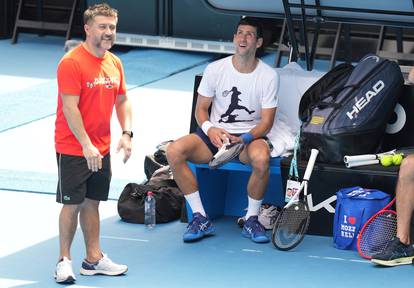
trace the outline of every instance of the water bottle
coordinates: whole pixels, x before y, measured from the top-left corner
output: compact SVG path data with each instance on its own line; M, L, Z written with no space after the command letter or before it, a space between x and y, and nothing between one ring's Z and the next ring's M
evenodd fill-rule
M150 229L155 227L156 221L155 211L156 207L155 208L156 203L155 196L154 198L153 192L149 191L148 190L147 195L145 198L145 217L144 221L146 228Z

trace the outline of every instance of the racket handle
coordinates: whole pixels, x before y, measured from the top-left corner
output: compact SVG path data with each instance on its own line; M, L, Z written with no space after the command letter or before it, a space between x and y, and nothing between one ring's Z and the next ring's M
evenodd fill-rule
M367 161L374 160L378 159L378 156L375 154L365 154L365 155L347 156L349 155L344 156L344 163L347 164L352 162Z
M303 179L304 180L308 181L310 177L316 160L317 156L319 152L317 149L312 149L311 151L311 155L308 161L308 162Z
M391 155L395 154L396 150L396 149L377 154L368 154L356 155L352 156L346 155L344 157L344 161L345 165L347 163L359 161L363 161L374 160L378 159L382 156L387 155Z
M378 164L379 162L378 158L373 160L368 160L358 161L354 161L346 163L345 164L346 167L349 168L361 166L367 165Z

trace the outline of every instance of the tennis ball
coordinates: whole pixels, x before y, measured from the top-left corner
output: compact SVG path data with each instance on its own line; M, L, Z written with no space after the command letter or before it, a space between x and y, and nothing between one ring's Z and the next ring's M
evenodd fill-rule
M393 156L391 155L386 155L380 158L380 162L382 166L387 167L393 164Z
M395 154L394 156L393 154L392 161L394 165L400 165L402 161L403 157L403 155L401 154Z

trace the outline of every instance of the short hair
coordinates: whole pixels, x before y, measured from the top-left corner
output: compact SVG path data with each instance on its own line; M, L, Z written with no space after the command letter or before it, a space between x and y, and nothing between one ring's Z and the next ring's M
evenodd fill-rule
M241 18L237 25L237 30L240 25L247 25L255 27L256 29L257 38L263 38L263 30L261 22L258 19L250 17L245 17Z
M85 11L83 15L84 24L89 24L87 23L95 18L93 17L100 16L113 17L117 18L118 16L118 11L107 4L105 3L101 3L103 4L96 4L91 6L86 10Z

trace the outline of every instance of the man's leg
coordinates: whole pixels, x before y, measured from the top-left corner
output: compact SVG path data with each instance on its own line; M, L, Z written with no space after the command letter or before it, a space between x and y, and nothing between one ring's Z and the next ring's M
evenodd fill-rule
M79 205L64 204L61 210L59 218L59 231L60 253L59 258L54 275L56 282L61 283L73 283L76 279L76 278L73 272L70 251L71 246L77 228L78 220L79 209Z
M208 219L204 210L199 193L197 181L195 176L192 172L187 163L188 160L194 163L207 163L213 157L212 153L205 142L198 135L192 134L183 137L170 144L167 149L167 158L175 180L177 184L183 193L193 212L193 219L189 224L186 231L183 236L183 240L186 242L191 242L203 238L204 236L213 234L215 230L213 224Z
M396 205L397 209L397 235L402 243L406 244L410 244L412 239L410 239L410 229L412 213L414 209L414 156L411 155L404 159L402 163L400 168L399 175L396 192L397 201Z
M60 213L59 220L59 230L60 250L59 261L66 257L70 260L71 259L70 250L71 245L73 241L74 236L76 232L78 221L79 205L73 205L65 204L62 208Z
M410 235L410 230L411 218L414 207L414 156L411 155L404 159L400 168L396 191L396 195L397 199L396 203L397 213L397 236L390 241L382 252L373 255L371 261L376 264L386 266L394 266L407 264L411 264L414 260L414 248L411 242Z
M86 260L91 263L94 263L102 258L102 252L100 246L99 237L100 229L99 206L100 201L93 200L86 198L84 202L81 204L80 211L80 224L83 232L86 250Z
M258 216L268 182L269 178L269 168L270 150L268 145L264 139L257 139L248 145L246 149L240 154L240 160L244 163L248 163L252 168L252 173L249 179L247 187L248 197L248 210L246 216L246 221L242 232L243 236L251 238L254 242L265 243L269 241L269 239L266 235L264 227L258 222Z
M200 137L194 134L190 134L179 139L170 144L167 149L167 158L175 180L182 192L186 195L193 193L194 191L198 191L198 185L195 177L188 165L187 160L197 164L202 163L208 163L213 155Z

